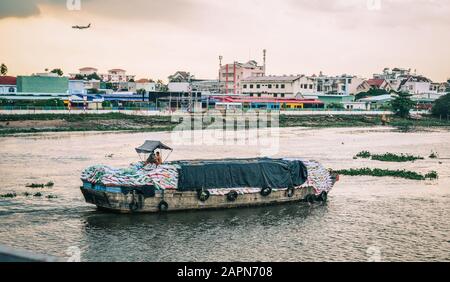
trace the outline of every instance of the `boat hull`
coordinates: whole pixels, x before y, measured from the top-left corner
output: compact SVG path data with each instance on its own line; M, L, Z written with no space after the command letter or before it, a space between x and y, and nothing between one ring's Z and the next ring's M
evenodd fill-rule
M272 191L268 196L264 196L259 193L255 193L238 195L234 201L230 201L226 195L210 195L206 201L201 201L197 192L182 192L174 190L157 191L153 197L145 197L144 195L136 193L129 193L126 195L122 193L115 193L107 191L100 191L92 188L80 187L87 203L95 205L100 209L120 213L147 213L170 212L196 210L227 209L271 205L276 205L288 203L306 201L311 202L315 200L327 200L320 197L316 197L314 187L306 187L295 189L294 192L285 190Z

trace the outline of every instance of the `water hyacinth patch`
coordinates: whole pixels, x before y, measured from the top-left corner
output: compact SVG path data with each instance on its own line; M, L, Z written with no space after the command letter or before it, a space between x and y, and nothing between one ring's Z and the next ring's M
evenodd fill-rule
M1 198L13 198L17 197L17 194L15 193L8 193L6 194L0 195Z
M427 174L425 176L416 172L403 170L398 170L378 169L362 168L360 169L347 169L335 171L339 174L343 175L352 176L363 176L386 177L391 177L408 179L415 180L438 179L438 174L434 171Z
M363 151L359 153L358 153L354 159L361 158L374 160L378 161L389 162L407 162L419 160L423 160L424 158L420 156L416 156L407 154L401 154L399 155L391 153L379 154L371 154L371 153L367 151Z

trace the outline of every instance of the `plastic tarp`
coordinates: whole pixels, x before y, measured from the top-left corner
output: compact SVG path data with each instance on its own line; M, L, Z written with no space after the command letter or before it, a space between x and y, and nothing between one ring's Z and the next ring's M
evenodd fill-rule
M155 151L156 149L171 150L173 149L165 145L159 141L154 141L146 140L144 144L137 148L136 147L136 152L139 153L151 153Z
M241 188L243 187L258 188L271 188L275 189L297 187L305 183L307 179L307 170L305 165L299 160L288 160L261 158L259 159L238 159L216 160L182 161L176 163L180 166L179 171L178 190L183 191L193 191L199 189Z

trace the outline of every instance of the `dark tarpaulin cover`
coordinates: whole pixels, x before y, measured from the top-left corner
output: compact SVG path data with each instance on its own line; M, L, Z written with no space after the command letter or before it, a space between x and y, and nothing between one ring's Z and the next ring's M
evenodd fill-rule
M277 159L260 158L258 159L239 159L217 160L181 161L176 163L180 165L179 176L178 190L183 191L191 191L199 189L242 188L246 187L251 188L287 188L300 186L306 182L307 176L307 170L304 164L300 161L292 161Z
M171 150L172 150L171 148L165 145L159 141L154 141L147 140L144 144L137 148L136 147L136 152L139 153L151 153L155 151L156 149Z

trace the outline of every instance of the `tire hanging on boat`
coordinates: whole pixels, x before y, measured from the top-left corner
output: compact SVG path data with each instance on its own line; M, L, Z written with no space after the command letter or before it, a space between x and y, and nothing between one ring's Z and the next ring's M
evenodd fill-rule
M130 204L129 205L130 210L133 211L133 212L138 210L139 208L139 204L137 200L136 201L137 192L138 191L134 190L130 193L132 194L132 199Z
M158 208L160 212L166 212L169 208L169 206L167 202L163 200L159 203Z
M227 200L231 202L237 201L236 200L238 196L238 193L237 192L233 190L234 191L230 191L227 195Z
M288 188L286 194L288 198L292 198L295 194L295 189L293 188Z
M323 191L318 197L318 200L322 202L327 202L327 192Z
M269 188L263 188L260 193L263 197L265 197L269 196L272 192L272 188L268 187Z
M203 202L206 202L210 197L210 192L208 190L204 190L201 189L197 190L197 195L199 200Z

